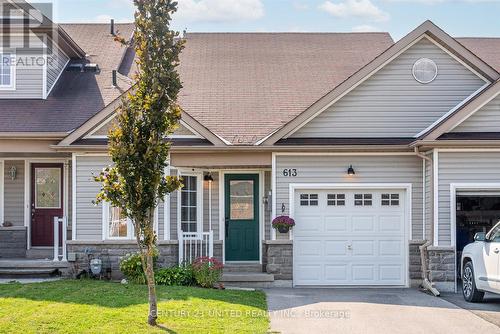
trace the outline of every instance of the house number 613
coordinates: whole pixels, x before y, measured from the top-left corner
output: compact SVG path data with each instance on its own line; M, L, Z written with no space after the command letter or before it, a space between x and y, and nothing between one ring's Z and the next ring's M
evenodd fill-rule
M284 169L283 172L283 176L286 177L296 177L298 175L297 170L298 169Z

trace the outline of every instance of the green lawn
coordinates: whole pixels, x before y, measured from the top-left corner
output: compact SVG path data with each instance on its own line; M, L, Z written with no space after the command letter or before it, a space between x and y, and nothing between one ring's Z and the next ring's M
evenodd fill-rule
M147 309L147 287L138 285L123 285L115 283L85 280L81 281L69 280L23 285L17 283L0 284L0 333L184 333L267 333L269 322L266 310L266 300L263 292L206 289L191 287L157 287L158 298L159 322L165 328L153 328L146 325Z

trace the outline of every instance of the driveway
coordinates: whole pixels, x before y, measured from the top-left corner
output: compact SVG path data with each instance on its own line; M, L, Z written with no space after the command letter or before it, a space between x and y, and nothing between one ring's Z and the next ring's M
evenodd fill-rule
M483 302L479 303L467 303L463 298L462 293L442 293L442 298L452 303L461 308L466 309L478 316L500 327L500 296L494 294L486 293Z
M372 333L381 334L398 333L407 334L411 333L436 334L486 333L491 334L500 333L500 328L484 318L468 310L462 308L444 299L431 296L414 289L393 289L379 288L366 289L278 288L266 289L271 321L271 329L276 332L287 333L358 333L367 334ZM500 312L489 310L498 317Z

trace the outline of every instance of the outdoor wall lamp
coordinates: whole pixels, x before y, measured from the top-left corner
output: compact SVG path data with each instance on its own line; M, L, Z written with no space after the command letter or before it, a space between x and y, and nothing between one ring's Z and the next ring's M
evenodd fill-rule
M9 171L9 172L11 179L11 180L15 180L17 175L17 170L16 166L12 166Z
M210 171L209 173L205 174L204 177L204 181L206 181L210 182L210 183L214 181L213 177Z
M350 176L355 175L355 173L354 169L352 165L350 165L347 171L347 174Z

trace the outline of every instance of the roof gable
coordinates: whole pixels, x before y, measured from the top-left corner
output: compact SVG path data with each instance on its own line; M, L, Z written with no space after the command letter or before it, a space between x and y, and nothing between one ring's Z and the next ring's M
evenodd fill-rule
M430 126L463 101L473 95L486 84L485 80L477 75L461 63L451 56L427 35L424 35L410 47L343 97L298 129L290 133L286 138L391 138L395 137L406 138L415 137ZM437 66L437 76L433 81L427 84L423 84L415 80L412 71L414 64L422 58L431 59Z
M465 122L477 112L481 111L482 108L486 106L500 95L500 80L495 81L497 82L491 84L480 94L476 96L456 111L427 133L420 138L421 141L430 141L438 139L443 135L451 132L462 124L466 126Z
M57 43L58 47L71 58L85 58L86 52L82 49L80 45L75 42L61 26L53 22L51 18L46 15L50 14L45 12L48 4L39 4L40 9L36 7L24 0L1 0L0 5L5 6L8 11L12 16L11 23L7 26L0 25L0 31L9 33L16 32L20 32L25 33L26 23L27 19L29 23L29 30L36 34L46 34L49 38Z
M100 139L107 138L110 128L116 124L116 113L96 126L86 134L83 137L83 139ZM174 132L171 137L172 138L195 139L206 139L199 134L181 119L180 123L178 127Z
M438 43L471 69L479 75L490 81L497 80L500 76L498 72L435 25L430 21L426 21L361 69L354 74L316 102L304 112L298 115L291 121L260 142L264 145L272 145L282 138L286 138L289 134L321 113L386 65L410 47L425 34Z
M98 139L107 137L107 136L95 134L108 127L116 115L116 111L119 107L121 102L121 98L118 98L75 130L61 141L57 146L60 147L68 147L82 139ZM181 123L184 129L190 131L195 137L195 139L203 139L208 141L214 145L224 146L225 142L220 138L212 133L187 113L183 112ZM187 137L185 133L179 138L184 139L192 139L193 135L188 135Z
M500 133L500 93L490 101L473 113L468 116L463 122L459 124L450 131L453 132L496 132Z

